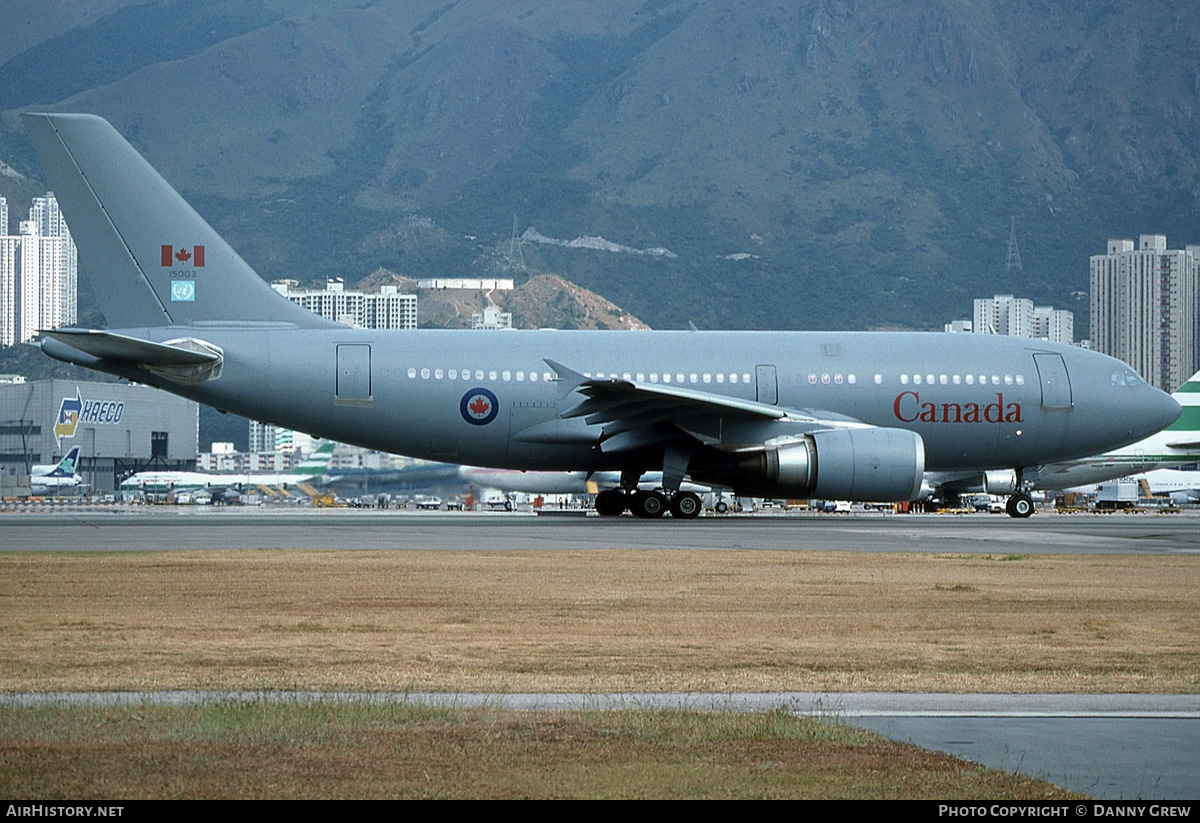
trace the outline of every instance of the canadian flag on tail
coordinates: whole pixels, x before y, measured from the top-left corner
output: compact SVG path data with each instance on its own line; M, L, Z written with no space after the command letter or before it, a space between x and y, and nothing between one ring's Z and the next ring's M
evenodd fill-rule
M193 246L190 252L187 247L174 247L170 245L161 245L161 266L169 267L191 263L194 268L205 267L205 247L201 245Z

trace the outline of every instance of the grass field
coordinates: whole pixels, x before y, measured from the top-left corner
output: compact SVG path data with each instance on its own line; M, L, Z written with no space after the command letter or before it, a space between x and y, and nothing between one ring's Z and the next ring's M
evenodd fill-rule
M1200 584L1200 556L999 555L642 551L597 552L304 552L270 551L85 554L0 554L0 618L4 626L0 691L209 688L597 692L620 691L702 691L1195 692L1200 685L1200 611L1194 607Z
M584 692L657 691L771 691L1196 692L1200 678L1195 593L1200 585L1200 558L1188 556L1002 555L644 551L434 552L259 551L84 554L0 554L0 690L296 689ZM534 712L335 704L306 706L260 703L170 707L0 709L0 796L8 798L265 797L826 797L1031 798L1067 796L1055 787L904 746L825 720L795 718L783 712Z

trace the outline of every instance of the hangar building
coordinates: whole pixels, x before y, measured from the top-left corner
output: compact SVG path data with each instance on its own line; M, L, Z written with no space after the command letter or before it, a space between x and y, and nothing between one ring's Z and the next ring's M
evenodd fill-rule
M170 470L194 470L198 444L198 404L143 385L54 379L54 380L0 383L0 472L6 475L28 473L30 465L55 463L74 446L80 446L79 472L93 492L106 493L114 491L122 478L135 471L151 467Z

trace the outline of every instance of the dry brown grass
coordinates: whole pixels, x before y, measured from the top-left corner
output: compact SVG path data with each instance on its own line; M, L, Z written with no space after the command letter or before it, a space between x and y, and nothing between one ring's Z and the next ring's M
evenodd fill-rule
M104 554L0 554L0 690L243 688L492 691L815 691L1195 692L1200 684L1199 611L1200 557L1063 555L1008 557L979 555L646 551L585 552L322 552L256 551Z

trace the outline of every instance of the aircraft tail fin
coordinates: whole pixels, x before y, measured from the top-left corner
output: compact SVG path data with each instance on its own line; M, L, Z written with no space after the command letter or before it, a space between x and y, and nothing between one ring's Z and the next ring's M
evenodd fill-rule
M270 288L105 119L89 114L25 113L22 118L78 248L80 260L110 328L132 328L226 322L287 325L314 328L337 325L295 305Z
M334 448L336 444L332 441L326 441L309 455L292 470L291 474L300 477L316 477L326 473L332 461Z
M1183 408L1182 413L1178 419L1163 431L1170 433L1172 438L1167 444L1170 448L1181 449L1200 449L1200 372L1197 372L1171 395Z
M1195 395L1200 396L1200 372L1196 372L1178 389L1171 395L1178 401L1182 402L1182 398L1188 395ZM1199 398L1196 402L1200 402Z
M54 468L45 476L56 477L71 477L75 475L77 470L80 447L75 445L64 456Z

